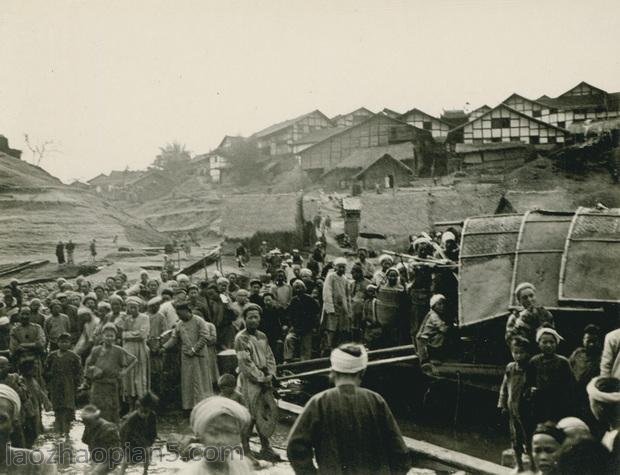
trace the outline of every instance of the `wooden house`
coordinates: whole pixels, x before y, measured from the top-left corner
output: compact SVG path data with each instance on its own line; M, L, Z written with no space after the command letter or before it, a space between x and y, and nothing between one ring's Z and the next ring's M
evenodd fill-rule
M3 135L0 135L0 152L4 153L15 158L20 159L21 157L22 151L17 149L14 149L9 146L9 143L8 138Z
M317 143L321 142L338 133L343 131L347 127L341 126L337 127L334 127L319 129L309 133L303 136L292 143L293 153L297 154L303 150Z
M379 154L368 153L374 149L362 149L360 154L354 153L328 171L321 177L321 181L327 189L349 189L354 184L358 184L365 190L385 189L391 189L409 184L414 175L413 170L406 165L400 160L387 153ZM413 145L409 143L409 148L413 151Z
M451 128L457 127L465 123L469 120L468 114L462 110L444 110L441 115L440 119L451 126Z
M447 136L449 130L452 128L451 125L439 119L416 108L414 108L399 117L398 119L423 130L428 130L434 138L443 137Z
M457 159L460 162L458 168L462 170L483 171L488 172L505 173L515 168L536 157L536 153L533 147L522 142L510 142L506 143L460 144L456 144L455 150Z
M505 142L521 142L538 146L543 144L546 148L553 144L564 143L569 134L567 130L545 122L514 109L505 104L501 104L474 119L451 130L449 134L449 141L454 143L477 144Z
M620 93L609 93L582 81L581 83L555 98L544 95L535 100L529 99L515 93L508 97L503 103L527 115L564 129L574 123L589 120L604 120L620 116Z
M549 120L552 123L557 123L561 121L567 126L574 122L583 121L589 119L608 119L620 116L620 92L613 93L609 93L599 88L593 86L585 82L582 82L555 98L551 98L547 96L543 96L537 99L537 101L548 106L551 110ZM557 117L553 116L555 111L557 111Z
M364 107L362 107L349 113L332 117L331 120L337 127L349 127L357 124L370 117L375 114L373 112Z
M247 138L240 136L233 136L225 135L224 137L216 149L217 150L228 150L244 142Z
M298 154L302 169L306 171L311 179L315 180L349 156L356 149L375 147L405 142L412 142L418 156L423 155L425 147L434 141L429 131L422 130L396 119L391 118L382 113L379 113L354 126L347 128L323 141L315 144L303 150Z
M119 170L112 170L109 175L101 174L92 179L88 180L88 184L94 187L96 192L112 198L120 198L123 190L124 190L128 183L132 182L144 173L143 171Z
M305 135L320 129L335 127L328 117L318 110L316 110L298 117L275 124L256 133L251 137L256 140L258 148L262 155L284 155L293 153L293 143Z

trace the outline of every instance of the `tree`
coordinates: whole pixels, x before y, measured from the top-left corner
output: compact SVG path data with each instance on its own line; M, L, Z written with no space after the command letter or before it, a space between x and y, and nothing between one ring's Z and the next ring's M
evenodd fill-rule
M236 181L239 185L246 185L252 182L260 181L263 177L262 167L258 164L259 151L256 142L251 139L247 139L232 146L230 150L226 153L226 157L230 166L230 170Z
M40 166L41 162L48 156L55 153L59 153L61 151L56 148L56 144L51 140L36 143L31 140L29 134L25 133L24 138L26 145L32 154L32 163L37 166Z
M187 150L185 145L177 142L167 143L164 147L160 147L160 151L153 163L154 167L161 170L177 172L185 167L191 161L191 153Z

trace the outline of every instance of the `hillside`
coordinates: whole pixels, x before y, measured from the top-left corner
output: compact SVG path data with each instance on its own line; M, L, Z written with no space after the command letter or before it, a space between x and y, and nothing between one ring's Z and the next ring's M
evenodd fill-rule
M57 179L40 168L18 159L0 153L0 243L0 262L16 262L23 258L38 258L55 259L55 246L59 239L65 241L72 239L77 246L76 260L87 260L89 240L97 238L99 258L121 246L138 247L165 244L166 238L152 227L91 194L64 185ZM112 242L116 235L117 243Z

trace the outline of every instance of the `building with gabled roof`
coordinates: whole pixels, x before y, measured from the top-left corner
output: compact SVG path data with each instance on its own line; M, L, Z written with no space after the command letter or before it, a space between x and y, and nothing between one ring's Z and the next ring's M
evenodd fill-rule
M338 115L330 119L338 127L349 127L355 125L360 122L375 114L368 109L364 107L359 108L346 114Z
M320 180L327 189L350 189L352 185L359 184L364 189L370 190L379 189L390 189L409 184L414 174L413 170L400 160L387 153L382 154L377 150L383 147L375 147L368 149L361 149L359 155L354 152L346 159L325 173ZM413 155L413 144L408 144L411 150L409 155Z
M398 119L423 130L428 130L434 138L447 136L449 130L452 128L450 124L416 108L414 108L401 115Z
M305 135L320 129L335 127L330 119L317 109L311 112L273 125L254 133L252 138L256 139L259 151L264 155L281 155L293 153L293 143Z
M469 116L469 120L471 120L475 119L479 117L485 113L491 110L491 107L485 104L477 108L470 112Z
M454 143L477 144L504 142L522 142L527 144L548 146L551 144L564 143L569 134L567 130L545 122L537 118L532 117L505 104L501 104L476 118L451 130L448 137L450 142Z
M315 144L323 141L336 134L341 132L348 127L338 126L340 127L335 127L319 129L309 133L297 140L292 143L293 149L293 153L298 153L307 148Z
M513 108L535 118L565 129L573 123L588 120L604 120L620 116L620 93L608 93L585 82L581 83L555 98L544 95L534 100L514 93L502 102Z
M221 149L229 149L234 147L239 144L244 142L247 138L240 136L235 136L225 135L224 137L216 149L216 150Z
M8 138L3 135L0 135L0 152L2 152L6 154L15 158L20 159L21 157L22 151L17 149L14 149L9 146L9 143Z
M349 156L354 150L400 143L405 142L411 142L416 149L417 156L423 154L427 146L433 143L433 139L429 131L423 130L396 119L391 118L382 113L379 113L354 126L347 128L323 141L315 144L303 150L298 154L302 168L314 179L318 179L326 171L332 168Z
M444 110L441 115L440 118L443 122L448 123L452 128L457 127L469 121L468 114L463 110Z

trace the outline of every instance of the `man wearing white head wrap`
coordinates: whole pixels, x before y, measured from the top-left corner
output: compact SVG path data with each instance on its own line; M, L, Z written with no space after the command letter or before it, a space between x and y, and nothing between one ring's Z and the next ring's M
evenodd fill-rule
M620 428L620 379L613 377L606 377L600 376L591 380L587 387L591 410L594 415L605 427L607 431L603 437L601 442L611 451L616 463L620 460L620 439L618 435Z
M506 324L505 339L508 344L514 336L520 336L527 339L535 348L536 333L539 328L543 327L554 327L554 319L552 314L543 307L537 304L536 295L536 289L534 285L528 282L521 282L515 289L515 297L519 304L523 306L523 310L519 312L513 312L509 317Z
M40 458L30 450L22 448L16 448L12 446L12 434L15 428L20 425L20 421L21 401L19 395L10 387L4 384L0 384L0 449L3 455L0 461L0 472L12 474L53 474L57 473L55 465L43 463L36 465L31 462Z
M381 473L404 474L409 470L409 456L399 428L387 404L378 393L359 387L369 358L361 345L345 343L331 353L332 377L335 387L322 392L311 398L298 418L290 432L287 450L288 457L296 473L317 473L312 458L316 458L319 473L339 474L348 473Z
M392 257L386 254L384 254L379 257L379 262L381 266L381 269L377 270L374 274L372 279L372 283L378 287L386 283L386 273L389 268L392 267L394 262Z
M337 342L338 337L343 337L349 333L351 328L351 290L349 281L345 276L347 260L343 258L337 258L334 263L334 270L328 273L323 286L323 298L322 321L326 336L326 349L331 350Z
M440 359L445 356L445 352L448 348L448 340L450 336L450 332L454 329L454 325L446 320L445 308L446 300L445 296L441 294L434 294L430 300L430 305L431 309L425 318L417 337L418 353L423 361L424 360L435 358Z
M246 408L231 399L219 396L213 396L203 400L193 408L190 418L190 424L196 436L200 438L205 447L202 458L189 463L180 473L187 475L206 475L226 473L232 475L243 475L253 473L250 462L252 455L242 450L242 438L250 423L250 415Z
M563 338L553 329L542 327L537 332L536 339L539 347L540 353L531 358L528 369L527 380L535 389L532 407L534 418L533 423L540 423L551 420L556 421L562 418L576 413L576 400L574 396L576 383L567 358L556 353L558 345Z

